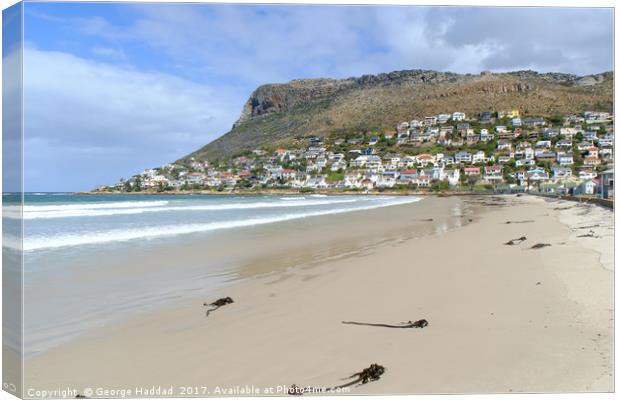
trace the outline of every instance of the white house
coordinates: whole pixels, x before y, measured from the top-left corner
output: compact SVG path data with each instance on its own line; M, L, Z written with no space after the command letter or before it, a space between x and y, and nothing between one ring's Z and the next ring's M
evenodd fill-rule
M367 160L369 156L361 155L356 158L357 159L351 160L349 162L349 166L352 167L363 167L366 163Z
M553 178L557 180L562 179L570 178L572 175L572 171L570 168L562 167L555 167L551 170L553 170Z
M491 183L495 183L503 181L502 168L501 166L485 166L484 169L484 180Z
M572 141L568 139L561 139L556 143L556 147L558 148L571 149L573 145Z
M460 180L460 169L456 168L454 169L445 170L445 174L447 179L450 186L456 186L459 184Z
M547 172L543 169L539 168L528 170L525 176L528 179L532 182L539 181L545 181L549 179L549 176Z
M305 186L311 188L326 188L329 186L325 180L325 176L321 175L318 175L320 176L308 178L306 181Z
M531 148L525 148L523 151L523 155L526 160L531 160L535 158L535 153L533 149Z
M344 182L344 186L348 188L360 188L361 186L361 180L360 182L361 174L358 172L355 171L351 172L347 172L345 175Z
M382 166L382 162L380 157L376 155L370 155L369 157L368 155L365 163L365 167L368 169L372 169L376 170Z
M508 150L512 149L512 145L511 141L507 140L499 140L497 144L497 150Z
M513 157L512 157L509 155L500 155L502 156L498 156L497 161L498 163L503 164L504 164L510 161Z
M437 116L437 122L441 124L443 124L447 122L451 117L451 115L449 114L442 113Z
M595 194L596 193L597 183L592 180L588 180L583 182L578 186L578 193L582 194L591 195Z
M558 153L557 156L557 160L560 165L564 166L573 164L573 156L572 154L562 153Z
M517 167L526 166L533 166L536 164L534 159L530 159L524 158L522 159L516 160L515 164Z
M476 164L477 163L483 163L487 161L485 153L483 151L479 151L475 153L474 153L472 157L472 163Z
M592 170L583 170L579 172L579 179L584 180L591 180L596 178L598 176L597 175L596 171Z
M429 116L424 118L424 125L430 126L435 125L437 124L437 120L438 120L436 116Z
M455 121L461 121L465 120L466 116L465 113L461 112L454 112L452 115L452 119Z
M471 163L472 159L472 155L470 153L466 152L459 152L455 154L454 159L455 163Z
M546 149L551 148L551 144L552 145L550 140L541 140L537 142L536 143L536 148L542 149Z

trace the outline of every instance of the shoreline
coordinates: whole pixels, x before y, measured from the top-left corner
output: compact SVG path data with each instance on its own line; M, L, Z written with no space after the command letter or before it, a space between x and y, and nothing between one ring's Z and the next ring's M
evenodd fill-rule
M371 191L367 192L363 191L343 191L323 190L299 191L284 189L275 189L273 190L247 191L224 191L220 192L207 190L201 191L167 191L163 192L151 191L129 192L117 191L98 192L94 191L84 192L76 192L73 194L82 195L217 195L250 196L273 195L296 195L300 196L307 195L374 195L391 195L414 196L420 195L422 196L453 195L474 195L479 193L471 192L446 192L414 191L405 190L397 191Z
M354 196L358 195L371 196L379 196L383 195L394 196L418 196L429 197L436 196L440 197L457 196L497 196L507 194L505 193L497 193L490 191L441 191L435 192L430 190L426 191L403 190L393 191L387 190L379 191L375 190L366 192L364 191L344 191L322 190L314 190L307 192L287 190L283 189L277 190L245 191L228 191L224 192L210 191L168 191L164 192L150 191L131 192L115 191L100 192L92 191L71 193L77 195L165 195L180 196L203 195L240 196L288 195L293 196L315 195L338 196ZM597 196L575 196L529 192L523 192L523 195L529 195L552 199L596 204L603 207L613 209L614 207L614 199L602 199Z
M328 259L308 268L295 268L239 282L220 291L218 295L234 297L235 302L205 319L202 304L192 301L102 330L99 334L81 338L26 361L26 385L41 388L55 384L81 388L87 386L112 388L160 385L256 386L297 385L329 386L377 361L388 369L380 380L352 389L351 394L469 393L613 391L613 271L601 267L600 251L582 246L582 240L598 240L607 245L608 238L584 239L571 234L571 209L554 210L559 203L532 196L497 196L496 205L484 204L488 199L454 198L477 210L470 224L433 235L399 240L343 258ZM342 320L391 323L426 318L430 325L423 329L399 330L341 325ZM520 236L529 238L522 246L506 246L501 243ZM539 241L552 246L533 251L528 248ZM534 218L533 223L505 223Z

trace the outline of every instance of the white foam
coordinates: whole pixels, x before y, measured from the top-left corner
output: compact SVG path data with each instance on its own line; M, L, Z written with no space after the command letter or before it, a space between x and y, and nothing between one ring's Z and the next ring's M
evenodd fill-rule
M22 217L22 206L20 205L3 205L2 210L2 218L17 219L21 219Z
M2 246L8 249L21 251L22 249L22 238L14 235L8 234L4 234L2 238Z
M395 205L417 202L421 199L417 197L407 197L379 203L354 207L288 214L272 217L257 218L204 224L193 224L171 225L138 229L113 230L98 232L86 235L82 234L70 234L51 237L44 236L36 237L26 237L24 241L24 250L28 251L95 244L99 244L128 241L138 239L150 239L168 236L205 232L224 229L253 226L310 217L372 209Z
M131 214L131 208L138 211L168 205L169 201L128 201L126 202L99 202L87 203L44 205L4 205L2 211L4 218L21 219L54 218L72 217L90 215L112 215L116 212L123 210L129 210L127 213Z
M196 211L215 211L245 209L274 208L285 207L299 207L351 203L364 200L362 199L303 200L290 199L292 201L277 202L233 203L172 206L160 206L159 207L149 204L149 207L142 207L130 206L115 208L102 207L98 208L68 208L48 209L46 205L42 210L40 208L24 210L23 218L27 220L34 219L46 219L76 217L87 217L106 216L139 214L153 212ZM17 212L7 212L4 217L13 218L18 218L22 215ZM169 202L161 202L165 205Z
M24 211L53 211L74 210L97 209L112 209L123 208L146 207L154 207L163 206L169 204L169 201L126 201L122 202L100 202L68 204L46 205L24 205Z

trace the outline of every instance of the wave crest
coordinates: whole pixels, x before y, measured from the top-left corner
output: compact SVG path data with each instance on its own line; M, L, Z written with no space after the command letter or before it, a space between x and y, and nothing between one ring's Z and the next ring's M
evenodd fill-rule
M278 216L248 219L213 223L172 225L136 229L112 230L84 235L69 234L52 237L26 237L23 244L24 251L29 251L86 245L128 241L138 239L152 239L161 237L213 231L218 230L267 224L324 215L335 214L366 210L416 202L422 199L417 197L409 197L389 201L384 203L366 204L361 206L327 210L286 214Z

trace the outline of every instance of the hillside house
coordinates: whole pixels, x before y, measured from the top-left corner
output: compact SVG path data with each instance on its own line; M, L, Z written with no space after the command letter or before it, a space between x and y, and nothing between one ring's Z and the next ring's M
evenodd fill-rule
M597 172L593 170L589 169L584 169L579 172L579 179L582 180L592 180L596 178L597 176Z
M428 116L424 118L424 125L427 126L432 126L437 124L437 120L438 120L436 116Z
M535 158L536 158L536 161L543 162L549 162L553 163L555 162L557 158L557 154L554 152L546 152L542 152L537 154Z
M583 182L577 187L576 194L593 195L596 193L597 186L598 186L596 181L594 180L587 180Z
M520 115L520 113L518 109L511 109L513 110L508 110L498 111L497 114L498 118L510 118L508 119L514 118L518 118Z
M364 167L368 158L369 157L365 155L361 155L356 158L349 161L349 166L353 168L359 168Z
M429 187L430 185L431 180L430 177L426 176L418 176L418 177L415 183L420 187Z
M479 115L479 119L480 123L489 123L492 121L493 117L493 113L492 112L484 111L486 112L481 112Z
M459 185L460 181L460 169L456 168L457 169L451 169L445 170L445 175L448 182L450 186L455 186Z
M464 170L464 175L467 176L479 176L480 174L480 167L465 167Z
M567 139L561 139L555 144L556 148L565 149L572 149L573 145L573 143L571 140Z
M525 173L525 178L531 182L538 182L545 181L549 180L549 175L544 169L540 168L535 168L527 171L526 175Z
M568 166L574 164L573 155L569 153L558 153L557 156L557 162L562 166Z
M493 139L493 134L490 134L488 130L489 129L483 128L480 131L480 136L479 134L480 141L487 142Z
M472 159L472 157L471 153L462 151L463 152L459 152L454 155L454 162L457 163L463 164L467 164L471 163Z
M454 112L452 115L452 120L455 121L461 121L465 120L466 116L466 114L462 112Z
M487 162L487 158L484 152L482 151L478 151L472 155L472 163L474 164L479 163L483 163Z
M559 180L566 179L572 177L572 171L570 168L557 166L553 167L552 171L553 173L553 177L555 180Z
M499 140L497 143L497 150L500 151L504 150L508 150L508 151L512 149L512 142L508 140L504 139L503 140Z
M444 124L450 120L451 116L450 114L449 114L442 113L437 116L437 123L442 124Z
M510 155L501 155L497 157L497 162L500 164L504 164L508 162L513 159L514 155L512 158Z
M583 160L583 165L586 166L595 167L601 164L601 160L597 157L591 156L585 156Z
M429 154L421 154L417 156L416 157L418 165L423 166L423 167L429 164L431 164L435 162L435 157Z
M532 117L528 118L524 118L522 121L522 125L526 126L527 127L538 127L546 125L546 121L541 117Z
M502 167L500 166L485 166L484 169L484 180L489 183L499 183L503 181Z
M470 130L470 124L466 122L462 122L457 124L456 128L459 133L459 134L464 135L469 128Z
M417 180L418 176L418 172L417 169L404 169L399 172L399 180L404 183L411 183Z

